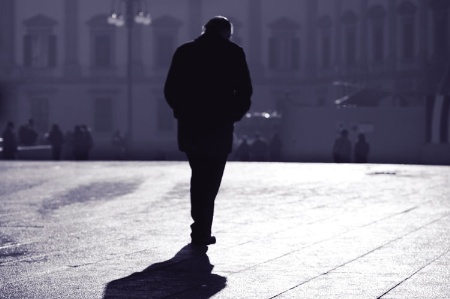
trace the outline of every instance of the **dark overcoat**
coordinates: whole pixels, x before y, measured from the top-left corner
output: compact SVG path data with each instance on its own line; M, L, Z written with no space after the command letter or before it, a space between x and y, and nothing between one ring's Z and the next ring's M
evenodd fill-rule
M217 34L205 33L195 40L179 47L174 54L165 84L164 92L167 102L173 110L175 117L178 121L178 143L180 151L189 152L196 152L208 154L227 154L231 152L233 135L234 123L241 120L251 106L252 85L244 52L241 47Z

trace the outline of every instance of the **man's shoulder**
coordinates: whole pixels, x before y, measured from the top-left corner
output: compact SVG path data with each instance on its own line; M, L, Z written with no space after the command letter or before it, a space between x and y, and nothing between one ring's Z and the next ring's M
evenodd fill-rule
M192 50L195 46L195 41L189 41L177 47L176 51L174 52L177 54L188 52Z

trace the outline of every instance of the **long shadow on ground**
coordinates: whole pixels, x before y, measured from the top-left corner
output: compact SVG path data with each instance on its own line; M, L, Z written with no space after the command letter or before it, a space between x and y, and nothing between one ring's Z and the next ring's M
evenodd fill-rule
M123 278L109 282L106 286L103 299L147 298L155 298L205 299L210 297L224 289L226 285L226 278L212 273L213 265L211 265L207 254L207 247L195 247L188 245L180 250L174 257L169 260L160 263L156 263L150 266L141 272L137 272Z

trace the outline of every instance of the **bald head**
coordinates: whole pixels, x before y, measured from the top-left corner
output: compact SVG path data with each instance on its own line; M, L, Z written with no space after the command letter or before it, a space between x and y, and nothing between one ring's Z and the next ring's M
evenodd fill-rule
M204 25L204 29L205 33L218 34L222 35L224 38L229 39L231 38L233 32L233 28L232 24L226 17L220 16L216 16L211 19Z

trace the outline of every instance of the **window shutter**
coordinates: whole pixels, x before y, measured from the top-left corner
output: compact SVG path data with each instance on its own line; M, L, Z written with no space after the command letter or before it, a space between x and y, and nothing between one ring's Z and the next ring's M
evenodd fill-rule
M32 36L28 34L27 33L24 37L23 42L23 55L24 53L23 62L25 67L31 67L32 65Z
M55 67L57 63L57 39L56 35L50 35L49 38L49 45L48 49L49 49L48 53L49 57L48 56L49 67Z

